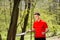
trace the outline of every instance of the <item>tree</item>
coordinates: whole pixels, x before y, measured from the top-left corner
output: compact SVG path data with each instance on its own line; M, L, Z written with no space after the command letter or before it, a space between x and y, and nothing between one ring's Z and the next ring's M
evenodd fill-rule
M20 0L14 0L13 11L12 10L11 20L8 32L7 39L8 40L15 40L16 31L17 29L17 23L19 11L18 5L19 7Z
M58 24L60 25L60 13L57 15L59 16L59 20ZM60 0L59 1L59 12L60 10Z
M0 40L2 40L1 33L0 35Z
M27 2L27 5L25 3L25 8L26 10L26 5L28 8L27 9L27 13L24 19L24 25L22 29L22 33L26 31L26 27L28 22L29 14L29 12L31 4L30 0ZM20 39L20 40L24 40L24 35L22 35ZM26 1L27 1L28 0L26 0Z

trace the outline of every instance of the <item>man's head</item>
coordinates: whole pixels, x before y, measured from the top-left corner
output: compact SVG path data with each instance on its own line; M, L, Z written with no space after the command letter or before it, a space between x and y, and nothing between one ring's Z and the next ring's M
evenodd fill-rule
M35 20L38 20L40 15L40 13L35 13L34 16Z

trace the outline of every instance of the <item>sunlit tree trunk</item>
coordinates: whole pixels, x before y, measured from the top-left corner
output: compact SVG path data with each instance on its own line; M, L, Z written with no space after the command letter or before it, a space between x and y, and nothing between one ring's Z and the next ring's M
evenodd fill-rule
M9 0L10 4L10 14L11 16L12 6L12 0Z
M59 26L60 24L60 12L59 14ZM59 1L59 12L60 10L60 0Z
M58 11L56 19L58 25L59 24L60 26L60 11L59 13L60 9L60 0L56 0L58 1L58 6L57 13Z
M56 9L57 7L57 0L53 0L53 5L52 9L53 13L57 13Z
M60 0L59 1L59 7L60 5Z

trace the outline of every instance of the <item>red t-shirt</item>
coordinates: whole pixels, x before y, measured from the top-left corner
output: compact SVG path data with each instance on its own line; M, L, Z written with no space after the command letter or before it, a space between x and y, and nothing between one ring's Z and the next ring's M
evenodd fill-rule
M35 21L33 27L35 31L35 37L37 38L41 38L39 37L43 38L44 37L45 39L46 35L45 33L44 35L41 33L46 31L46 28L48 28L47 23L42 20L38 21Z

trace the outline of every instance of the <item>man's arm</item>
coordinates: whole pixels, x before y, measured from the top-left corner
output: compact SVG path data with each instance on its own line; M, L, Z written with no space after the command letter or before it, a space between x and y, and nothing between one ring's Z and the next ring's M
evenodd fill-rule
M30 30L28 30L27 33L30 32L34 32L34 29Z
M47 27L45 33L47 33L49 31Z
M42 34L45 34L49 31L47 27L45 32L42 32Z
M45 32L42 32L42 34L44 34L48 32L49 30L48 31L48 27L47 23L44 23Z

